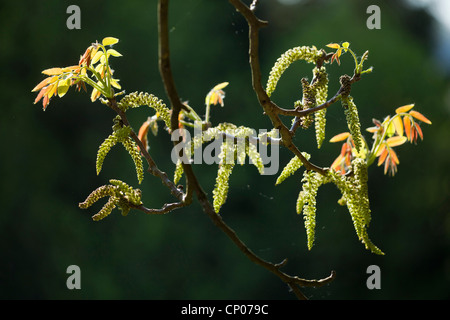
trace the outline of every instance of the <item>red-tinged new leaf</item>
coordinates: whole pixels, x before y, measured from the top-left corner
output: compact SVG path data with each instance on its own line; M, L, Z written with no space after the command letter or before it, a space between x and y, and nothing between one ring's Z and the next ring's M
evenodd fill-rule
M390 147L395 147L401 145L407 141L407 138L403 136L396 136L389 138L386 140L386 144Z
M397 164L399 164L399 161L395 151L392 149L390 149L389 152L390 160Z
M409 112L410 115L419 120L423 122L428 124L432 124L432 122L423 115L420 113L414 110L413 110Z
M50 100L48 96L49 95L45 95L43 99L43 110L45 111L49 103L49 99Z
M395 110L396 113L398 114L405 113L412 109L414 106L414 104L407 104L409 105L405 105L400 107Z
M384 149L379 158L377 166L380 166L385 161L388 154L388 151L385 149Z
M347 139L350 135L350 133L348 132L344 132L339 134L331 138L329 142L333 143L335 142L339 142Z
M147 137L150 125L150 123L149 121L145 121L141 126L139 130L138 137L139 139L142 143L145 149L147 149L148 145L148 137Z
M423 139L423 135L422 130L419 124L415 123L414 122L414 127L416 132L417 132L421 139L422 141Z
M36 98L34 102L34 104L35 104L40 101L43 96L48 92L49 87L45 87L41 89Z
M37 85L33 88L31 92L33 92L37 91L41 89L48 84L51 78L52 77L48 77L43 80Z

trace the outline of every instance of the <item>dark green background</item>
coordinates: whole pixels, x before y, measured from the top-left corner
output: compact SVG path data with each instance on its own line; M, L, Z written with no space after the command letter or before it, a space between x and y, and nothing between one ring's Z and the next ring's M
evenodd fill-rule
M92 222L91 217L102 204L85 211L77 206L92 190L113 178L122 179L137 187L134 168L128 154L119 146L111 151L99 176L94 172L97 147L111 132L113 112L100 103L90 103L89 95L70 91L63 99L53 98L46 112L38 105L33 105L35 94L29 91L44 78L39 72L49 67L74 65L89 44L106 36L115 36L121 40L114 48L124 55L111 63L126 92L147 91L167 101L159 75L157 61L156 1L2 1L0 8L1 113L0 120L1 146L0 299L294 299L286 286L269 272L251 263L210 221L197 203L164 216L149 216L135 211L123 218L117 211L102 222ZM354 85L352 94L359 108L362 127L370 127L372 118L382 119L401 105L412 103L433 122L433 126L423 125L424 142L398 147L399 173L393 178L383 175L382 167L371 166L369 188L373 216L368 235L387 255L374 256L358 241L347 210L336 203L340 195L334 186L326 185L319 190L315 247L308 252L302 217L295 213L296 198L301 186L301 172L274 187L276 176L259 176L254 166L237 167L233 173L228 201L222 209L223 217L255 253L272 262L290 259L284 271L307 278L323 278L335 269L338 277L331 284L319 289L304 289L311 299L448 299L450 274L449 132L449 79L439 62L433 59L431 18L420 11L411 11L396 1L315 1L301 5L285 6L275 1L261 1L256 14L270 23L261 33L261 64L264 82L276 59L287 49L301 45L315 45L320 48L331 42L349 41L357 55L370 50L368 65L374 65L374 72ZM172 66L180 96L203 115L205 94L217 83L229 81L224 108L213 107L212 122L225 121L258 129L270 129L270 121L263 115L251 88L247 52L247 26L242 18L226 0L172 0L170 8L171 48ZM311 66L298 62L287 70L272 98L287 109L300 97L300 78L311 77ZM327 167L339 153L340 145L325 143L320 151L316 150L313 130L299 131L295 139L302 150L311 153L315 163ZM147 175L141 187L146 206L157 208L173 199L157 178ZM161 130L158 137L150 137L151 153L161 168L172 175L169 136ZM327 140L346 129L342 108L337 103L328 110ZM329 66L331 94L337 90L339 76L353 71L351 56L343 55L341 66ZM209 196L214 185L216 166L199 166L194 168ZM381 9L381 30L366 29L366 7L377 3ZM68 30L66 9L72 3L81 7L81 30ZM367 290L367 267L373 264L381 267L381 290ZM66 268L73 264L81 267L81 290L68 290ZM136 130L152 111L145 107L128 112ZM285 165L291 156L284 148L280 153L281 165Z

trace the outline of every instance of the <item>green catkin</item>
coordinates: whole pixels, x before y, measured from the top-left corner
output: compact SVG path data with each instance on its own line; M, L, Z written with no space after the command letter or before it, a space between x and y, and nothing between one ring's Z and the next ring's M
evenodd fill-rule
M229 182L230 176L234 167L234 162L230 162L228 154L232 152L234 153L234 146L229 144L226 140L222 143L221 150L219 157L220 161L216 181L215 187L213 191L213 206L216 213L219 213L221 207L222 207L226 200L229 188Z
M110 182L113 185L117 187L117 193L115 194L119 195L125 199L129 202L134 205L140 205L142 204L141 199L141 190L139 189L135 189L130 186L124 182L120 180L115 179L111 179Z
M352 167L353 175L347 177L339 173L332 170L329 171L329 178L338 188L342 193L341 203L345 204L347 207L351 216L358 239L361 240L367 249L376 254L383 255L384 253L372 243L368 236L367 229L371 219L371 215L369 206L367 182L367 166L364 160L365 159L357 158L352 161Z
M268 81L266 87L266 94L270 97L274 91L279 80L286 69L294 62L298 60L304 60L309 63L315 63L320 56L322 55L322 51L317 50L315 46L310 47L306 46L300 46L288 50L278 58L276 62L272 68L270 72Z
M177 184L180 180L184 172L184 170L182 165L182 161L180 159L178 160L177 161L176 166L174 174L174 183Z
M94 221L98 221L109 215L117 205L125 217L131 209L131 206L138 206L142 204L141 197L141 190L133 188L122 181L114 179L110 180L111 185L105 185L98 188L91 193L84 202L79 204L79 208L86 209L103 197L110 196L107 202L99 212L92 217Z
M351 96L343 97L341 101L343 107L347 122L349 130L352 136L357 152L358 152L362 149L363 141L360 127L361 127L357 108Z
M313 84L316 94L316 104L320 105L326 102L328 93L328 79L325 67L322 66L320 69L316 67L313 72L316 79L314 86ZM327 109L325 108L314 113L314 117L316 138L318 148L320 148L325 138L326 114Z
M281 183L287 178L295 173L303 164L301 160L296 156L294 156L283 169L275 184L277 185ZM310 154L306 153L307 152L302 152L302 154L308 161L310 158Z
M229 179L235 164L220 164L218 172L216 179L216 183L215 187L213 191L213 206L216 213L219 213L220 209L225 202L227 197L229 186Z
M143 161L142 160L141 153L139 150L137 145L131 137L129 137L121 141L121 142L125 148L132 158L135 165L135 167L139 184L143 181L144 175Z
M302 191L300 191L299 196L297 200L297 213L300 214L302 208L303 210L303 215L305 222L305 227L307 235L307 246L310 251L314 243L315 236L316 216L316 198L318 189L323 182L323 178L320 174L313 171L304 170L304 175L302 180L303 184Z
M100 199L107 196L111 196L115 194L115 187L110 185L105 185L100 187L95 190L88 196L84 202L78 204L81 209L85 209L91 206Z
M103 163L106 156L114 145L118 142L118 138L115 132L114 132L106 138L102 143L99 148L97 153L96 164L96 171L97 175L99 174L102 168Z
M153 95L148 93L139 92L133 92L123 97L118 104L119 108L125 111L129 108L134 108L138 107L142 105L146 105L154 109L158 113L160 118L165 122L166 126L170 128L170 109L164 104L162 100Z
M109 215L119 202L119 198L117 198L113 196L111 196L107 202L99 212L93 216L92 215L92 219L95 221L98 221L103 219Z

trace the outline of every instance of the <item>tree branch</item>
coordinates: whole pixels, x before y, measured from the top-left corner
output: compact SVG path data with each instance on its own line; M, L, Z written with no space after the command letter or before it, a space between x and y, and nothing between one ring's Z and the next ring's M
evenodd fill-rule
M284 282L289 285L298 298L305 299L297 287L316 287L324 285L334 278L334 271L329 277L319 280L308 280L302 279L296 276L290 276L278 270L286 263L273 264L262 259L252 252L240 239L236 234L234 230L230 228L214 210L205 193L202 189L194 173L190 164L183 164L183 168L187 179L187 186L190 191L187 195L191 194L195 192L204 212L208 215L216 226L225 233L238 248L242 252L253 262L265 268L276 275ZM159 60L161 76L172 106L172 113L171 124L172 130L178 128L178 115L182 107L182 104L177 94L172 75L170 64L169 44L168 35L168 0L159 0L158 9L159 49ZM266 107L275 118L277 124L284 127L284 133L289 135L289 131L272 111L273 105L260 85L260 73L254 72L255 76L253 80L254 87L260 88L256 91L261 94L261 100L269 103ZM261 21L252 14L247 16L257 28L264 26L266 22ZM255 66L259 66L257 51L254 51L251 58ZM298 152L305 166L310 163ZM245 6L245 8L251 12L249 8ZM257 31L254 38L257 39Z

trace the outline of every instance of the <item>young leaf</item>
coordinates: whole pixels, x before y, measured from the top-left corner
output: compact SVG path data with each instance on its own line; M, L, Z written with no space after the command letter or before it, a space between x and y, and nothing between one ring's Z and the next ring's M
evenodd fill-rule
M103 47L104 46L113 45L119 42L119 39L112 37L107 37L102 40Z
M400 107L395 110L396 113L398 114L405 113L412 109L414 106L414 104L407 104L409 105L405 105Z
M115 57L119 57L123 55L121 54L117 51L113 49L108 49L107 52L108 57L110 55L111 55Z
M338 142L346 140L350 135L350 133L348 132L344 132L339 134L331 138L329 142L334 143L334 142Z
M432 124L432 122L423 115L420 113L414 110L413 110L409 112L410 115L419 120L423 122L428 124Z
M42 71L43 74L51 76L52 75L58 75L62 73L62 68L56 67L54 68L47 69Z
M402 120L400 116L396 116L392 119L395 129L395 130L399 136L403 136L403 124Z
M386 141L386 143L389 147L393 147L398 146L406 142L407 140L407 138L403 136L395 136L390 138L389 137Z

